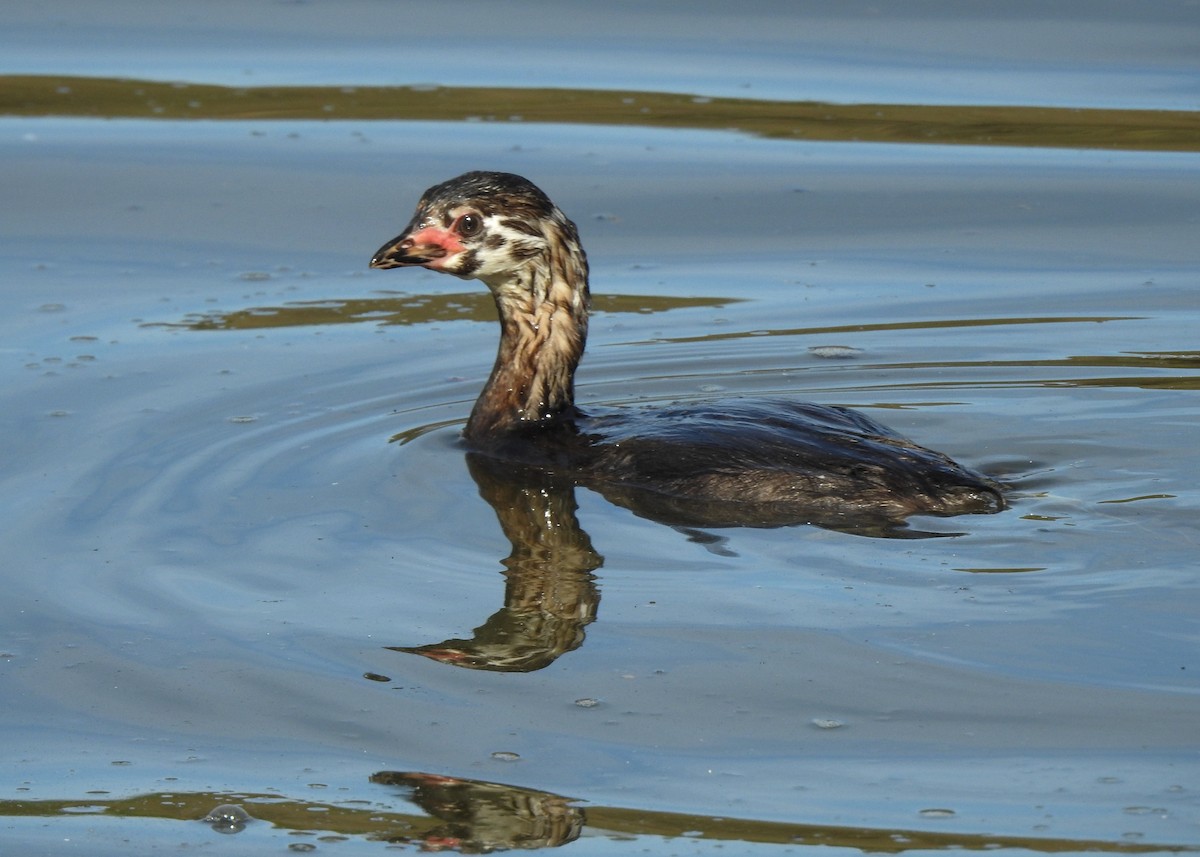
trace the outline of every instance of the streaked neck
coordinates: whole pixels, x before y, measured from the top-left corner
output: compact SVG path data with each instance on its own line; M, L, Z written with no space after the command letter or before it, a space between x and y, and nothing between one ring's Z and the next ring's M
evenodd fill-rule
M574 414L574 375L586 343L588 315L588 272L586 259L576 242L561 241L545 255L528 260L507 280L488 282L500 315L501 335L497 357L489 379L473 409L463 435L470 443L480 444L511 431L553 422Z

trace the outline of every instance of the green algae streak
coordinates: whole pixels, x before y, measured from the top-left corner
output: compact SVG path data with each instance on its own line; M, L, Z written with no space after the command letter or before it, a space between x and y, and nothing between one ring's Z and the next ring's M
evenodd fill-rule
M84 77L0 75L0 115L34 117L76 117L193 120L300 120L536 122L736 131L768 138L801 140L1087 148L1156 151L1200 151L1200 112L1147 110L1085 109L1055 107L849 104L706 97L671 93L540 88L401 86L278 86L244 87Z

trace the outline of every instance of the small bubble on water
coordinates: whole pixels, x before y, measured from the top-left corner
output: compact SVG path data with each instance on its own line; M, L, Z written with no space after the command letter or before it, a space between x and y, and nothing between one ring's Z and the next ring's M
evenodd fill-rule
M292 843L288 845L288 850L295 852L300 852L305 853L317 850L317 846L310 843Z
M252 818L240 805L226 804L215 807L201 820L208 824L217 832L227 834L239 833Z
M243 281L252 282L258 282L270 280L272 276L269 272L259 271L248 271L240 274L238 278Z
M956 817L956 811L946 808L928 808L920 810L919 814L922 818L939 819Z
M1155 815L1165 818L1169 815L1168 810L1164 808L1145 806L1129 806L1124 808L1124 813L1130 815L1142 816Z
M574 704L579 707L584 708L593 708L600 705L600 701L594 698L584 697L575 700Z
M242 416L229 417L228 422L236 424L244 424L256 422L259 418L255 416L242 415Z
M851 359L859 356L863 353L862 349L850 346L836 345L826 345L822 346L813 346L808 349L809 353L816 357L826 359Z
M821 729L835 729L843 727L845 724L841 721L829 718L814 718L812 721L813 725Z
M498 761L509 762L519 761L521 757L517 753L509 751L497 751L492 753L491 754L491 758Z

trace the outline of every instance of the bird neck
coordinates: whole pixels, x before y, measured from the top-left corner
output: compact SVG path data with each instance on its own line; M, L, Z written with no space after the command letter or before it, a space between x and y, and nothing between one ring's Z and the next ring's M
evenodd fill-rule
M552 241L544 253L527 260L507 276L487 281L499 313L501 334L497 357L489 379L473 409L463 434L469 443L482 444L514 431L551 425L574 415L574 375L586 343L589 298L587 261L577 239L565 234L560 241Z

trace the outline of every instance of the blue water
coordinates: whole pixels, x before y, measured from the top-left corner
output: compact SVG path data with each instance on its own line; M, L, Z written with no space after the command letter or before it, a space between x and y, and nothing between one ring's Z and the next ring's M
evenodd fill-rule
M618 853L626 836L651 853L776 852L820 829L829 847L869 851L850 831L937 836L916 846L1064 850L1094 845L1196 848L1196 456L1200 158L1197 154L799 142L723 132L536 123L93 120L0 118L0 342L4 588L0 630L4 698L0 836L35 853L159 851L231 841L197 821L216 803L244 803L261 819L232 841L274 849L309 840L298 817L322 816L343 849L380 850L384 816L409 819L419 840L431 809L371 775L407 770L579 799L588 819L573 853ZM678 532L577 490L578 523L603 563L576 597L596 611L579 644L534 673L467 671L391 649L469 637L504 605L508 543L454 441L494 355L496 325L475 311L482 286L421 271L366 271L368 256L404 224L421 189L465 169L486 167L531 175L581 226L599 302L578 387L583 403L644 404L727 395L779 395L858 407L907 434L1013 483L1014 509L1001 515L919 522L953 538L884 541L811 528ZM1200 15L1184 4L1145 8L1068 5L958 14L945 4L887 10L631 8L627 15L520 4L525 14L487 20L488 6L405 7L362 2L155 8L139 4L6 6L1 69L194 81L625 87L784 99L1194 108L1188 52ZM298 311L366 301L356 324ZM120 803L142 794L172 822ZM61 811L61 801L105 809L96 816ZM791 841L770 825L797 825Z
M498 86L644 90L717 96L860 103L1037 105L1192 110L1200 106L1200 86L1194 64L1198 11L1186 0L1156 3L1151 11L1122 2L976 3L918 2L898 10L866 0L829 4L772 0L730 6L719 2L596 5L583 3L523 2L518 6L476 2L397 5L386 0L356 0L340 3L217 0L193 7L149 5L138 0L111 0L99 7L74 0L14 0L5 6L4 65L8 73L77 74L236 85L296 84Z

